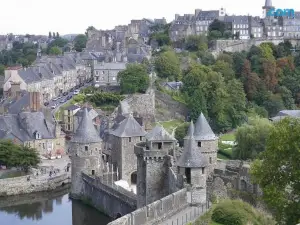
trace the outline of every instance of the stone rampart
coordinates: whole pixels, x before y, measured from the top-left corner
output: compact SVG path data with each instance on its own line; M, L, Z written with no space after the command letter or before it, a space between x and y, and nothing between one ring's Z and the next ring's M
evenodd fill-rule
M104 213L113 218L116 218L125 215L134 211L137 207L137 202L136 195L119 186L113 184L109 184L99 178L92 177L82 172L82 178L84 182L84 194L82 200L86 201Z
M27 179L28 176L15 177L15 178L0 179L0 196L7 196L14 195L25 194L44 191L53 190L58 187L71 182L70 175L70 173L63 173L50 178L46 175L36 176L38 177L30 176L31 177L29 181Z
M140 208L131 213L124 216L108 224L109 225L150 225L159 223L159 221L162 221L187 207L188 206L187 199L187 189L182 189L178 191L159 200L147 205L147 206Z

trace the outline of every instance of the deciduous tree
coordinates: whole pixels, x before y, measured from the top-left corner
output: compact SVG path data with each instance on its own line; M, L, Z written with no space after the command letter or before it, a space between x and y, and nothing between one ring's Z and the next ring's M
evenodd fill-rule
M175 52L171 51L167 51L162 53L155 59L155 68L157 73L159 77L163 78L167 78L179 80L180 78L181 73L180 66L180 62Z

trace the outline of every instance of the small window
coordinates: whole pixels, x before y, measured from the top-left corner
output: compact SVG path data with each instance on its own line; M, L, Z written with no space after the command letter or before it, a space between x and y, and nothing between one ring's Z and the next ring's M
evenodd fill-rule
M210 156L209 161L209 163L212 164L212 158Z
M186 168L185 170L185 174L187 181L185 181L189 184L191 184L191 169L190 168Z
M202 168L202 174L206 173L205 172L205 168L203 166Z
M201 142L198 142L198 147L201 147Z
M88 151L88 146L85 146L85 151Z
M158 149L162 149L162 143L158 143Z
M140 141L142 141L142 136L140 136Z
M92 175L95 175L95 170L92 170Z
M129 142L131 142L131 137L129 137Z

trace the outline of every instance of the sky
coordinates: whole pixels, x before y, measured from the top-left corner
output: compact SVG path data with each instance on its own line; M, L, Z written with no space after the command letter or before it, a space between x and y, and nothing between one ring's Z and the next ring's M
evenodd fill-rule
M169 23L174 19L175 14L193 14L195 9L209 10L225 8L227 14L262 16L262 10L265 0L186 0L182 1L176 0L150 0L146 1L136 0L52 0L0 0L0 34L6 34L10 33L19 34L35 34L48 35L49 31L54 32L59 32L59 35L84 33L88 26L93 26L98 29L112 29L117 25L125 25L129 23L131 19L138 19L147 18L151 19L165 17ZM296 11L300 10L300 0L272 0L274 6L281 9L292 8Z

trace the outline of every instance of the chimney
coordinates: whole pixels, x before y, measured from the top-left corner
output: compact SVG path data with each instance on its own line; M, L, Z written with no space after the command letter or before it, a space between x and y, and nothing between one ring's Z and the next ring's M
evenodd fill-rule
M29 93L30 97L30 111L31 111L35 112L40 111L41 107L42 100L41 98L41 94L38 92L31 92Z
M177 20L179 16L179 14L175 14L175 20Z
M20 84L22 83L18 82L11 82L11 87L10 92L12 97L17 97L18 93L21 92Z

